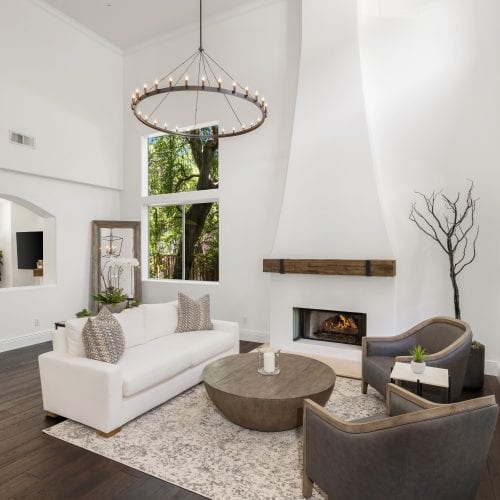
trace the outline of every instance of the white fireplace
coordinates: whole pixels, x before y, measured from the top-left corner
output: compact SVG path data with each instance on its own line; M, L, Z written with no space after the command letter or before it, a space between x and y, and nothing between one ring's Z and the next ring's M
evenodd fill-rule
M279 259L393 259L393 253L386 228L378 191L376 170L373 163L366 116L360 64L356 2L349 0L318 0L302 3L302 48L291 151L280 220L271 258ZM271 274L271 314L270 323L271 343L286 350L351 359L360 359L362 349L358 346L302 339L293 341L293 307L330 310L361 311L366 313L366 335L390 335L394 330L394 278L366 276L326 276L290 274Z

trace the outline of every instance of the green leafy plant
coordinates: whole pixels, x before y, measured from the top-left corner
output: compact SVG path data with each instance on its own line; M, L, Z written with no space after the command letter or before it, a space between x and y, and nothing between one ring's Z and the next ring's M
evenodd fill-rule
M410 349L409 353L413 358L414 361L420 363L424 361L424 356L426 352L423 346L417 344L414 348Z
M76 317L79 318L86 317L90 317L92 312L85 308L80 311L76 313Z
M112 287L107 287L104 291L99 293L92 296L95 301L102 304L117 304L127 300L127 295L123 291L123 289L110 286Z
M471 345L471 349L473 350L477 350L484 349L484 344L478 341L473 341Z

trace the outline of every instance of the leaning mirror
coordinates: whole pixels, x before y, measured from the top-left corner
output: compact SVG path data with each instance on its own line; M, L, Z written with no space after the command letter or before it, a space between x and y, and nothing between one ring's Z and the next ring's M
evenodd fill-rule
M92 288L90 308L94 314L98 312L100 306L105 305L113 312L119 312L134 302L140 301L141 297L140 260L140 222L134 221L92 221Z

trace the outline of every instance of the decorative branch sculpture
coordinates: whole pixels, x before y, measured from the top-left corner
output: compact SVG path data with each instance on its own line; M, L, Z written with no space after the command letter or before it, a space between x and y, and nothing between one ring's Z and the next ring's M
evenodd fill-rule
M420 230L439 244L443 251L447 254L449 263L449 273L453 289L455 316L459 320L461 316L459 288L457 282L457 276L476 258L476 244L479 233L479 226L476 226L476 200L472 196L474 184L471 180L465 200L461 203L461 196L459 192L454 200L447 197L442 191L434 192L428 196L420 192L414 191L423 202L423 209L418 208L418 202L413 202L409 218ZM440 207L442 211L441 215L437 213ZM438 201L441 207L435 206Z

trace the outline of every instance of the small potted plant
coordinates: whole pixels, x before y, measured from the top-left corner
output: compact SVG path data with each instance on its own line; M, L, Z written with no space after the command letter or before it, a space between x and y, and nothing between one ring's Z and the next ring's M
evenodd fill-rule
M123 293L123 289L111 286L106 288L103 292L93 295L93 299L100 304L108 308L109 311L113 313L119 313L123 311L127 306L127 295Z
M411 362L411 368L414 373L420 374L424 372L426 364L424 360L425 350L422 345L417 345L410 350L410 354L413 358Z
M76 313L76 318L90 317L92 312L85 308L80 311Z

